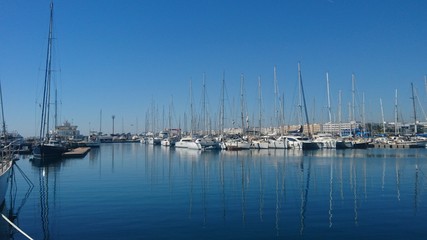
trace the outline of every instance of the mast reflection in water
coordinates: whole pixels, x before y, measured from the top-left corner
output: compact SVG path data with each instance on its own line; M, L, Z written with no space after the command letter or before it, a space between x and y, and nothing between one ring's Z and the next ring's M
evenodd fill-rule
M178 149L134 143L102 144L99 150L91 152L84 158L63 160L52 166L32 166L28 160L22 158L20 165L33 182L39 182L38 190L31 193L27 203L20 213L20 227L36 239L121 239L190 239L234 239L239 238L250 239L293 238L316 239L320 238L335 239L412 239L424 237L427 233L424 224L427 219L427 205L420 203L425 202L426 178L425 174L427 149L415 149L318 150L314 151L286 150L208 151ZM40 218L33 218L38 211Z

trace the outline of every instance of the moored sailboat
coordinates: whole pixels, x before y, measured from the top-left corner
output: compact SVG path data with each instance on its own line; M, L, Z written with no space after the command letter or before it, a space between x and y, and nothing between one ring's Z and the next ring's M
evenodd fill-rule
M5 140L2 143L3 148L0 151L0 207L3 203L7 190L13 164L13 162L15 159L15 155L13 149L13 142L7 142L7 138L2 138ZM2 121L2 135L5 136L7 135L6 130L6 126L4 118L3 103L2 93L1 88L1 84L0 87L0 94Z
M246 150L250 149L251 145L251 143L245 140L239 138L235 138L233 139L229 139L226 141L225 142L225 146L227 150Z
M64 144L49 133L49 127L50 99L51 95L50 92L51 88L52 70L51 68L52 64L52 57L53 25L53 1L50 4L50 16L49 29L48 42L45 74L43 96L43 100L41 105L42 109L41 117L39 141L36 145L33 150L33 155L35 159L40 160L44 163L46 163L49 161L61 159L63 153L67 151L67 149Z
M350 140L352 139L343 138L339 138L336 142L336 149L348 149L353 148L353 141Z
M300 93L302 98L302 102L304 105L304 110L306 121L306 122L308 129L308 137L304 136L301 137L302 149L307 150L314 150L321 149L323 148L323 144L324 143L320 142L313 141L311 129L308 116L306 101L304 91L303 85L302 78L300 63L298 63L298 77L300 89ZM302 114L302 108L301 110L301 116ZM303 131L301 131L301 134L303 134Z
M202 138L200 138L197 140L198 142L201 146L203 150L219 150L221 149L220 142L216 139L210 136L205 136Z
M1 153L0 164L0 205L2 204L5 198L11 173L11 169L13 165L14 157L14 155L11 149L11 145L8 146L2 149Z

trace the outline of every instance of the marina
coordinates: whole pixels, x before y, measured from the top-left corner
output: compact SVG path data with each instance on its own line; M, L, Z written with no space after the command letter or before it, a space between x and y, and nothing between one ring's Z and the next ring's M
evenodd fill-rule
M20 209L15 222L33 239L171 239L220 239L316 239L320 238L335 239L422 239L425 235L425 222L427 218L426 194L427 184L426 167L427 149L331 149L316 150L286 149L255 149L236 151L208 151L135 143L106 143L88 152L84 158L68 158L43 166L34 164L25 155L16 163L34 184L34 188L30 190L24 178L18 174L14 177L14 203L26 202L21 206L12 207L13 212ZM19 232L12 230L13 239L25 239ZM10 210L10 195L5 200L5 207ZM3 221L0 226L6 227Z
M331 0L307 4L283 1L248 4L223 1L181 3L131 2L124 4L113 1L78 3L58 0L58 15L53 0L42 3L4 3L4 11L2 72L5 76L10 100L6 104L11 119L6 126L1 85L0 168L0 239L337 239L425 239L427 214L427 115L423 108L427 91L427 75L424 75L424 90L418 88L425 66L423 27L425 16L421 1L385 5L374 2L367 7L355 1L343 4ZM41 64L34 49L46 37Z

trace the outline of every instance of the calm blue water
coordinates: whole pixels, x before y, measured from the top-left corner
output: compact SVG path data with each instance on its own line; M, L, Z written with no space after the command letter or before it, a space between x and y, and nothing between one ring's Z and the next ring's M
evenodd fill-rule
M425 239L427 235L426 221L427 217L426 189L427 185L427 149L394 150L390 149L301 151L287 150L266 150L202 152L191 150L148 146L137 143L122 144L103 144L100 149L93 149L84 159L68 159L46 167L34 166L28 158L16 162L35 186L25 199L29 186L15 166L15 198L6 198L6 208L19 212L15 223L35 239L276 239ZM16 231L12 236L16 239L26 239Z

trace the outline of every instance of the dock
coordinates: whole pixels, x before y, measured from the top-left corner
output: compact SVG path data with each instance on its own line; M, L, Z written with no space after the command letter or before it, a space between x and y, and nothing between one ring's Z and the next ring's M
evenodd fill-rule
M85 156L90 150L90 147L80 147L73 149L70 151L63 153L63 157L66 158L81 158Z

